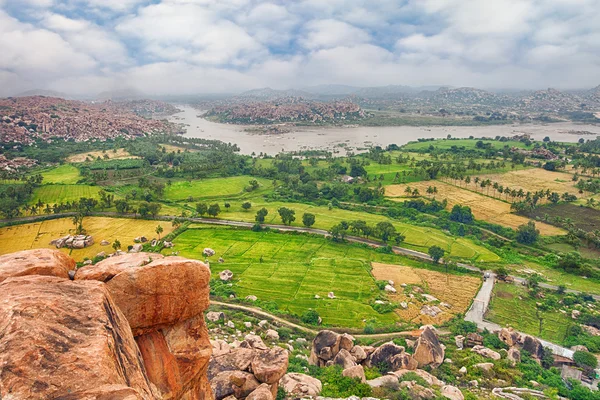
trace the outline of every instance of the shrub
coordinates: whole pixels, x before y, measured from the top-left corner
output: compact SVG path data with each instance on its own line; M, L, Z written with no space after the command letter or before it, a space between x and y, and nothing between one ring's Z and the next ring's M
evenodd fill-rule
M581 367L597 368L598 362L596 358L592 353L585 351L576 351L574 354L573 358L577 365Z
M370 324L366 324L363 330L365 334L371 334L375 333L375 328Z
M317 325L320 323L320 319L319 315L316 310L310 309L305 312L301 317L301 321L307 324L313 325Z
M285 341L289 340L291 337L291 333L292 333L291 329L283 327L278 329L277 330L280 340Z

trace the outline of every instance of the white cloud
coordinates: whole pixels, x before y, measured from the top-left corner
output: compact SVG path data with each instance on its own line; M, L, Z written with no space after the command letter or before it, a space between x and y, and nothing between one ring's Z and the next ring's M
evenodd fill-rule
M305 27L307 33L300 41L303 46L309 49L332 48L339 46L348 46L365 43L370 40L369 34L365 31L350 24L332 19L326 19L324 20L314 20L307 23Z

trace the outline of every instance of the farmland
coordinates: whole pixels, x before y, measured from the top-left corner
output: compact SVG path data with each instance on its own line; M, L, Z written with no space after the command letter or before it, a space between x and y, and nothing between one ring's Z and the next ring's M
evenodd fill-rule
M514 171L501 174L490 174L480 175L480 179L488 179L493 182L497 182L504 187L509 187L513 189L521 189L532 192L543 190L549 190L561 194L566 192L579 196L579 192L572 180L572 175L567 173L550 171L540 168Z
M328 209L327 207L293 203L253 201L251 210L246 211L242 210L240 201L230 201L231 209L222 213L219 217L225 219L253 222L257 210L263 207L269 211L265 223L282 224L277 211L280 207L286 207L292 209L296 212L296 220L290 225L295 226L302 226L302 213L313 213L316 217L315 228L329 229L342 221L363 220L370 224L375 224L382 221L389 221L396 227L397 231L406 236L403 246L424 252L432 245L437 245L443 248L455 257L484 262L499 261L498 256L484 247L477 245L465 238L456 238L442 232L438 229L413 225L389 219L384 216L340 209Z
M527 147L523 142L511 140L502 142L493 140L465 139L453 139L449 140L442 140L428 141L412 142L403 146L403 150L412 151L429 151L431 146L435 149L450 150L454 147L459 148L463 148L467 150L473 150L477 148L477 142L481 141L485 144L490 144L492 148L499 150L505 147L505 146L526 149Z
M79 185L66 185L59 184L55 185L43 185L36 189L30 203L34 204L40 201L47 204L58 204L66 202L77 201L82 197L94 198L98 197L98 192L103 189L97 186Z
M67 161L73 163L78 163L85 162L87 158L88 160L93 161L99 158L102 159L123 159L138 158L128 153L124 148L118 148L118 149L106 151L95 151L84 153L75 154L67 157Z
M413 189L418 189L421 194L425 195L428 187L435 186L438 192L435 197L439 200L447 199L449 210L456 204L470 207L475 218L481 220L515 229L519 226L529 222L528 218L512 213L511 214L510 203L464 188L439 181L426 181L405 185L392 185L385 188L387 196L394 198L394 200L401 201L405 200L405 190L408 185ZM542 235L556 235L565 234L564 230L542 222L537 222L536 225Z
M311 308L317 310L325 324L355 327L364 326L363 320L375 319L378 323L389 324L396 322L399 318L395 313L377 314L370 305L379 292L374 279L370 273L370 265L372 261L388 263L418 265L418 263L393 254L382 254L365 247L332 242L323 238L304 235L284 234L192 225L189 229L177 237L174 242L180 255L203 260L202 250L208 246L216 251L214 258L223 257L225 263L219 264L211 259L213 277L217 277L220 270L229 269L234 273L234 288L239 298L254 294L260 300L276 301L280 309L298 315ZM334 292L336 299L327 299L328 292ZM315 295L319 295L321 299L315 299Z
M86 257L90 258L102 251L109 253L114 251L110 246L101 246L100 241L106 240L112 243L116 238L120 241L123 249L127 251L127 246L133 244L133 238L144 235L150 238L157 236L154 232L156 227L159 223L155 221L119 218L88 217L84 218L84 227L89 235L94 236L95 244L87 248L74 250L66 249L60 249L66 253L71 252L72 257L81 262ZM74 226L70 217L33 223L0 228L0 254L6 254L12 252L36 248L55 248L48 243L54 239L74 233ZM167 234L172 230L171 223L161 222L164 230L163 235Z
M43 180L44 183L59 184L76 184L81 177L79 170L75 167L69 164L65 164L42 172Z
M562 343L566 337L569 326L574 323L570 317L562 313L554 311L547 312L543 311L538 311L536 304L539 300L530 297L525 288L516 285L503 283L496 283L490 305L490 308L486 316L487 319L502 326L509 325L520 331L537 336L555 343ZM540 317L541 319L541 332L540 329Z
M222 197L228 198L231 197L240 197L249 192L245 192L245 188L249 186L249 181L253 179L257 180L260 186L255 192L260 192L271 187L271 182L265 179L258 178L254 178L250 176L233 176L235 177L218 178L190 181L180 181L174 182L165 189L165 197L167 200L178 201L186 200L190 197L197 199L206 199Z
M555 221L556 217L563 219L570 219L575 226L588 232L600 229L600 211L587 207L579 206L571 204L558 204L554 205L548 205L536 208L535 210L528 214L531 217L543 220L547 220L551 222Z
M440 324L449 320L458 314L466 312L479 288L481 278L462 274L448 274L427 269L410 267L398 265L383 264L373 262L372 275L378 280L393 280L399 293L390 296L394 301L407 303L407 309L398 308L395 312L404 320L409 320L419 325L428 324ZM428 303L417 296L412 299L406 294L410 289L401 289L401 284L406 284L408 288L418 286L426 293L432 295L442 302L449 304L450 308L439 306L443 312L434 317L421 314L421 307Z

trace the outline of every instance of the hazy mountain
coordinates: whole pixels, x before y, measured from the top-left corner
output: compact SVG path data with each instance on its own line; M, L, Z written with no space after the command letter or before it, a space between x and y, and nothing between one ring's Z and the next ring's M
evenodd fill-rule
M254 89L241 93L236 97L243 98L251 98L259 100L266 101L274 100L292 97L299 97L309 99L315 98L315 95L304 91L294 89L282 90L277 90L269 88L260 88L258 89Z
M101 92L96 97L97 100L105 101L108 100L118 101L125 100L137 100L146 99L150 97L137 89L128 88L116 90Z
M360 90L362 88L351 86L346 85L330 84L322 84L324 85L319 85L302 88L301 90L314 94L324 96L345 96L353 94Z
M34 90L29 90L18 94L13 97L22 97L37 96L54 97L59 98L70 99L71 97L65 93L60 92L51 90L37 89L32 89Z

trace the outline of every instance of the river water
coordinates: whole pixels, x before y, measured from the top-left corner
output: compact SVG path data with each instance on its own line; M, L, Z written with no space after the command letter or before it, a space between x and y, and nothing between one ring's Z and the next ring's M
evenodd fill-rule
M187 133L183 136L218 140L237 144L243 154L262 153L273 155L283 151L287 152L303 150L327 150L342 155L349 151L359 152L366 147L377 145L384 147L392 143L402 145L420 138L446 138L448 134L455 138L510 136L528 134L538 141L547 136L556 141L575 142L581 138L592 139L600 135L600 125L595 125L568 123L500 125L464 127L460 126L450 127L445 126L417 127L408 126L388 127L369 127L343 128L339 127L323 128L299 128L296 132L272 135L244 132L245 126L210 122L199 116L201 112L189 106L177 105L181 112L169 117L171 122L186 124ZM585 134L568 132L590 132Z

